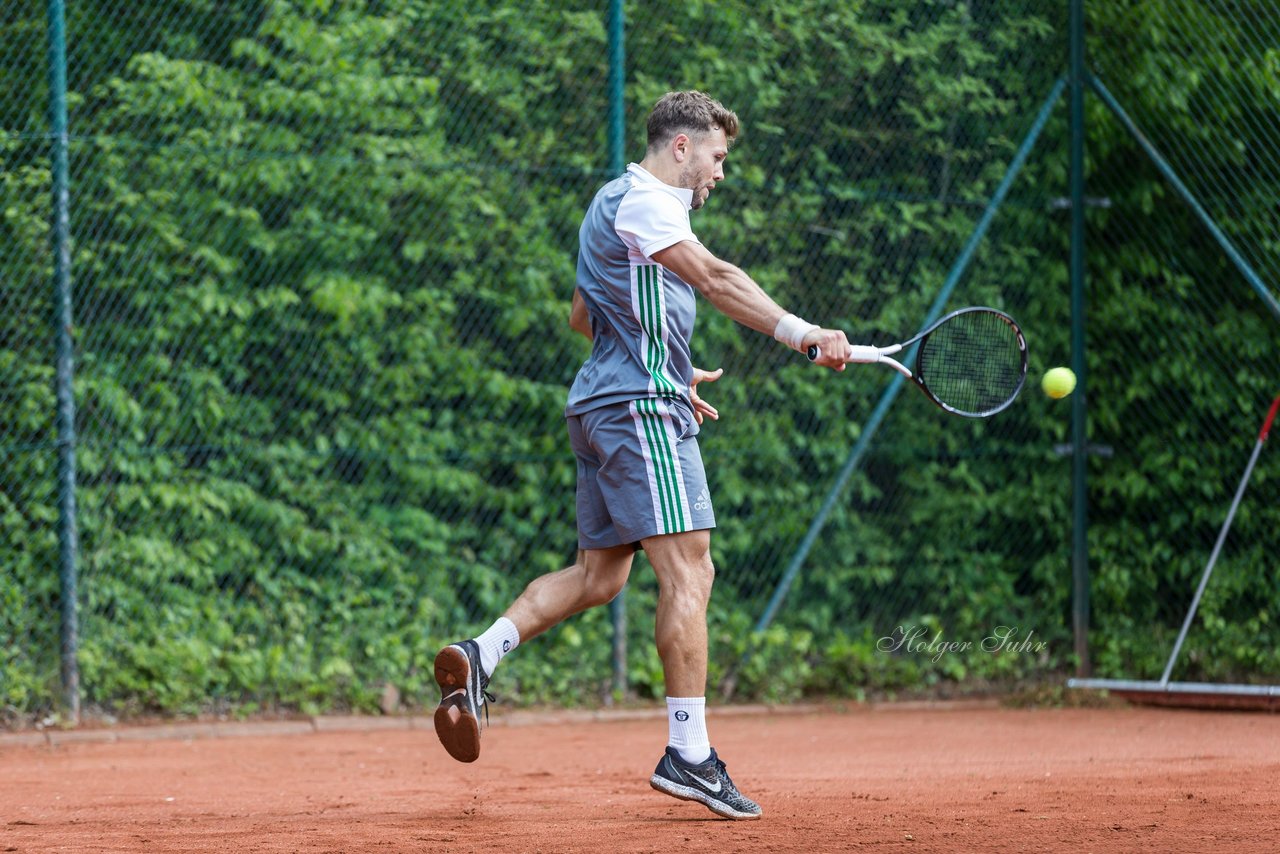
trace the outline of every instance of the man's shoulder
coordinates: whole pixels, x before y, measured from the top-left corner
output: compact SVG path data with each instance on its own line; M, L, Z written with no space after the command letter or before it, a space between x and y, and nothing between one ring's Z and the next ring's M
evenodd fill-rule
M684 211L684 206L675 188L659 182L632 181L626 191L626 195L628 199L642 200L648 203L670 205Z
M646 182L635 182L619 197L617 214L620 220L666 221L688 227L688 211L683 202L663 185Z

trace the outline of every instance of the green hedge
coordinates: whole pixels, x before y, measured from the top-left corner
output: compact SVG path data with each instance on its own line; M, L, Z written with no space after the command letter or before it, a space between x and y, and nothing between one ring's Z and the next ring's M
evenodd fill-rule
M490 621L527 580L573 558L572 471L561 415L565 391L587 348L566 326L578 221L604 172L607 58L603 10L477 2L281 0L265 3L134 3L138 13L116 19L73 5L71 39L83 686L89 702L120 711L195 712L211 708L373 709L388 681L412 704L431 704L430 659L438 645ZM899 399L808 561L776 628L754 639L749 631L889 378L871 369L830 377L703 307L695 361L728 372L707 394L726 416L702 432L719 517L712 679L721 679L751 646L741 694L772 699L1023 678L1070 667L1069 463L1052 449L1068 437L1067 408L1032 392L990 425L947 420L914 395ZM697 232L713 251L742 265L795 312L885 343L918 326L1063 64L1065 23L1041 5L790 1L763 10L745 2L643 5L628 17L628 154L640 155L645 111L669 87L704 87L740 113L746 130ZM1161 659L1191 586L1205 531L1220 519L1268 381L1248 369L1274 356L1278 328L1094 100L1090 104L1090 163L1114 206L1091 211L1090 409L1095 439L1118 446L1114 457L1091 460L1091 545L1099 666L1132 674ZM19 715L47 708L56 696L56 576L46 150L38 99L1 101L0 410L0 704ZM1070 359L1065 217L1049 203L1066 192L1065 110L1061 105L954 299L1012 310L1031 336L1033 375ZM1193 666L1203 676L1276 674L1275 607L1257 595L1280 512L1274 504L1243 511L1236 527L1251 547L1203 607L1217 631ZM505 691L520 702L580 702L608 690L608 624L603 608L554 631L504 668ZM886 654L876 644L900 625L976 642L1002 624L1035 631L1049 649L1039 656ZM653 578L639 566L631 595L630 675L638 693L659 695L660 668L650 642ZM1167 134L1193 133L1203 122L1184 98L1153 111ZM39 56L18 53L0 83L44 91ZM1163 26L1117 8L1094 21L1098 36ZM1237 155L1204 144L1206 171L1232 169ZM1168 56L1148 37L1129 47L1158 68ZM32 20L0 24L15 45ZM1241 202L1264 207L1274 183ZM1185 59L1217 67L1212 51ZM1256 214L1232 209L1227 226Z

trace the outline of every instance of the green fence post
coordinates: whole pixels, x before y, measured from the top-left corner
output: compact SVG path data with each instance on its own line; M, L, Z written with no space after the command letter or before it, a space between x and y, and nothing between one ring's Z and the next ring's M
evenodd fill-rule
M52 184L52 229L53 275L56 348L56 379L59 527L59 559L61 610L61 676L65 709L71 719L78 723L80 710L79 674L77 660L78 640L77 585L76 567L78 543L76 511L75 408L73 392L73 357L69 235L68 140L65 17L64 0L48 0L48 62L49 68Z
M625 164L625 115L624 110L625 76L624 0L610 0L608 27L609 51L609 87L608 165L611 179L621 173ZM625 697L627 690L626 597L625 588L611 601L610 607L613 630L612 656L613 664L613 696L619 699Z
M1072 574L1073 582L1073 632L1077 677L1087 677L1091 671L1088 646L1089 604L1089 586L1087 552L1087 415L1085 337L1085 271L1084 122L1084 90L1086 86L1084 16L1083 0L1072 0L1070 10L1070 168L1071 234L1070 251L1072 368L1077 378L1077 386L1072 399L1072 424L1073 446L1072 468L1073 500Z

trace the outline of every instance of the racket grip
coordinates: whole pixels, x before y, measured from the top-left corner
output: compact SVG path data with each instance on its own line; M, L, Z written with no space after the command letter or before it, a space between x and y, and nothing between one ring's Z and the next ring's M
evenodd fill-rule
M846 362L861 363L872 363L880 361L884 351L874 346L862 345L851 345L851 354L846 358ZM816 361L821 355L820 347L813 345L807 349L807 355L810 361Z

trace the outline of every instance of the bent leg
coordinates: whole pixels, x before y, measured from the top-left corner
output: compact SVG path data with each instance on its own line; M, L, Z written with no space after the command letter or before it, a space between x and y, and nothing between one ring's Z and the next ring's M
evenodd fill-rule
M575 565L533 580L504 614L519 635L513 641L529 640L570 616L592 606L610 601L621 589L628 577L634 554L632 546L580 551ZM473 762L478 758L480 750L481 712L487 713L487 689L492 668L500 655L490 650L491 661L487 668L483 660L485 652L474 638L446 646L435 657L435 677L442 694L434 719L437 736L450 755L462 762ZM503 620L499 620L490 631L500 633ZM481 638L489 645L488 632Z
M634 548L628 544L611 548L580 550L575 565L542 576L532 581L503 615L514 623L523 642L542 633L571 616L591 607L609 602L621 591L629 575L634 555Z

